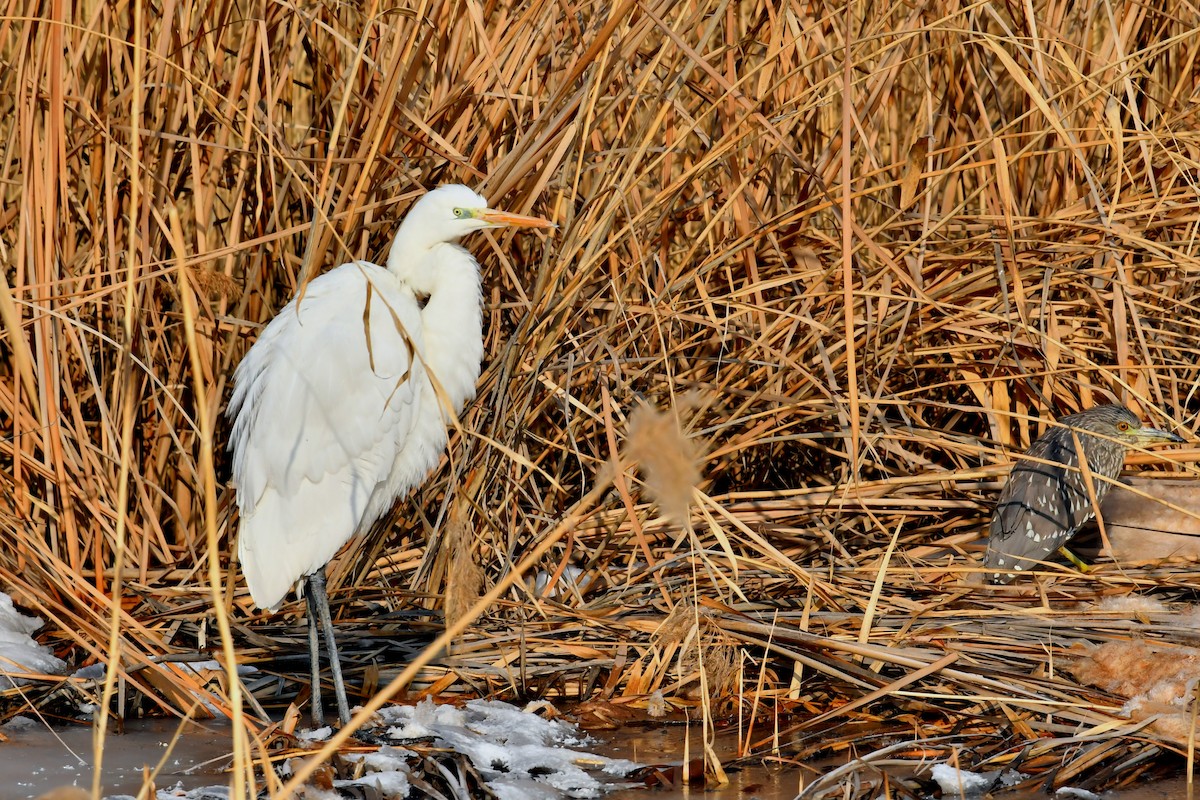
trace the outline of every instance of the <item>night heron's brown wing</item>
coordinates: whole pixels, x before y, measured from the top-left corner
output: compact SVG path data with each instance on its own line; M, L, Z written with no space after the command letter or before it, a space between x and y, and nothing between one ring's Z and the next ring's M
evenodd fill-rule
M1127 445L1184 441L1177 434L1142 425L1139 418L1121 405L1101 405L1065 418L1039 438L1013 469L997 504L983 566L989 570L1004 570L990 574L992 581L1003 582L1012 578L1012 571L1028 570L1066 544L1095 513L1095 508L1122 470Z
M1081 442L1090 473L1114 479L1123 467L1124 447L1075 429L1053 428L1035 442L1028 452L1029 459L1022 459L1015 465L1001 494L991 524L991 535L984 561L985 568L1008 571L1034 568L1070 540L1082 525L1094 516L1094 510L1076 452L1075 437ZM1093 478L1092 485L1097 501L1107 492L1110 483ZM1011 575L993 574L992 580L1011 580Z

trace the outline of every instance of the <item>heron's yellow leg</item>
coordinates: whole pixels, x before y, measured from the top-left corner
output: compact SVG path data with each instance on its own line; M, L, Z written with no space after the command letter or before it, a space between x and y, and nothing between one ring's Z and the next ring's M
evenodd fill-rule
M1094 568L1083 561L1065 546L1059 547L1059 552L1081 572L1087 574Z

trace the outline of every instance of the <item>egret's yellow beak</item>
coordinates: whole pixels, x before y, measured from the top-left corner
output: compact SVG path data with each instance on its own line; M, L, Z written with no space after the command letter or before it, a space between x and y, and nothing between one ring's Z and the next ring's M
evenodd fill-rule
M526 216L490 208L475 209L472 216L496 227L552 228L557 226L548 220L538 217Z

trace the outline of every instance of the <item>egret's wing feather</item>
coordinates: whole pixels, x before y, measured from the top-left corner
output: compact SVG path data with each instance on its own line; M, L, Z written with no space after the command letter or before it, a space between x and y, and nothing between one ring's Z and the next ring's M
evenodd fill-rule
M344 265L310 282L297 312L295 300L277 315L239 366L229 412L235 419L231 441L241 523L238 551L252 596L259 606L275 606L295 581L325 564L348 539L382 512L374 493L387 480L401 446L419 416L423 367L415 353L421 346L420 311L414 296L382 268L360 262Z

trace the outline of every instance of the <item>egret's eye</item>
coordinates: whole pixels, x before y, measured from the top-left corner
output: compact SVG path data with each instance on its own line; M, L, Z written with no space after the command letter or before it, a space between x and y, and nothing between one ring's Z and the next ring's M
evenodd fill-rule
M454 208L453 211L455 217L461 219L466 217L467 213L466 209L462 208Z

